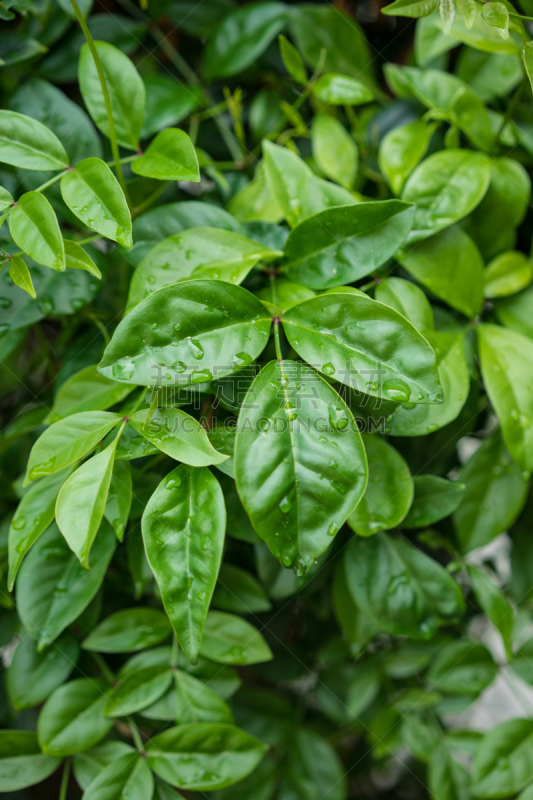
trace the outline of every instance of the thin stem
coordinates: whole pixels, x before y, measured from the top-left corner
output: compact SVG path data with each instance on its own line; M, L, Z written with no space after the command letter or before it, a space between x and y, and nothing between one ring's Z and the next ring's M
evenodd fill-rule
M58 796L58 800L67 800L67 795L70 776L70 760L66 759L64 767L60 787L59 795Z
M41 192L45 190L58 181L66 174L72 169L70 167L57 174L47 181L35 189L36 192Z
M499 128L495 136L493 149L497 148L500 136L510 120L515 109L520 99L526 82L524 77L513 94L506 110L506 112Z
M98 666L102 674L108 682L112 685L115 683L115 676L114 674L100 654L93 652L91 654L94 660Z
M274 322L274 333L276 356L279 362L283 361L283 356L282 356L280 335L279 326L279 319L275 317Z
M136 724L132 718L128 716L128 722L133 739L136 747L139 752L142 753L144 752L144 745L138 728Z
M176 636L174 633L173 638L172 648L171 663L171 667L174 671L177 667L178 659L178 641Z
M104 100L108 122L109 130L109 136L117 178L122 189L129 207L127 190L122 170L120 155L110 98L106 80L102 65L93 39L85 20L76 0L70 0L72 6L78 21L81 27L94 60L98 74Z

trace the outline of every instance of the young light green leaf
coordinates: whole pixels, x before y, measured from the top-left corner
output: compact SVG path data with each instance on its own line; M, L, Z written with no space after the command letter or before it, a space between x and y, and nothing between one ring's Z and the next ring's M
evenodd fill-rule
M161 482L147 504L142 520L142 531L147 557L159 587L164 605L181 646L191 663L197 660L205 621L221 562L226 518L223 496L217 480L206 467L192 468L181 464Z
M96 278L101 279L102 275L99 269L91 258L83 248L75 242L65 239L63 241L65 252L65 262L67 268L84 270L95 276Z
M18 577L17 608L19 616L31 637L37 640L39 650L53 642L67 626L79 617L98 591L105 575L117 541L110 526L103 524L93 548L94 567L89 571L84 570L76 557L71 551L57 527L53 525L39 539L23 563Z
M20 640L16 647L12 660L6 672L6 688L11 702L16 709L31 708L44 702L51 692L66 681L76 664L79 654L79 646L76 640L69 634L65 634L48 649L38 653L35 641L31 637L27 636Z
M103 411L121 401L132 391L133 387L122 384L118 384L97 372L97 364L84 368L74 374L61 385L55 396L53 405L47 417L47 421L51 424L74 414L91 411Z
M402 527L409 528L419 528L429 526L453 513L459 505L466 487L462 483L449 481L435 475L421 475L414 477L414 499L409 512L402 523Z
M195 149L190 138L184 131L174 128L167 128L159 133L150 144L144 154L139 158L133 161L131 166L134 173L143 176L163 180L170 180L200 182L200 177L198 161Z
M0 735L0 788L3 793L7 793L20 790L32 785L41 783L59 767L61 760L42 753L35 733L30 731L14 730L1 730Z
M327 177L349 190L353 187L357 171L358 159L358 151L354 140L339 121L331 115L321 114L314 119L312 126L312 141L313 155L318 166Z
M38 121L26 115L3 109L0 113L0 161L26 170L64 170L69 164L69 158L59 139L44 125Z
M218 280L191 280L163 288L151 295L132 310L117 328L99 366L99 373L120 382L132 382L147 386L182 385L201 383L230 374L250 363L262 352L268 340L271 324L271 319L260 302L244 289Z
M30 272L23 257L16 255L12 255L9 261L9 273L10 277L17 286L28 293L31 297L35 299L36 295Z
M135 429L149 441L172 458L194 467L199 467L222 463L229 457L219 452L211 445L206 431L197 420L185 412L175 408L157 409L150 417L148 410L138 411L129 419Z
M104 74L109 94L113 119L118 142L127 149L137 150L143 121L145 106L145 88L143 82L130 58L113 45L103 41L96 41L95 44ZM108 119L98 71L88 45L84 44L80 52L78 76L81 93L90 115L97 126L108 138L110 134Z
M281 256L281 251L271 248L232 231L206 227L193 227L162 240L144 257L135 271L130 286L128 301L128 309L159 289L190 277L201 279L219 279L232 283L239 284L258 261L270 261Z
M121 421L121 417L117 414L104 411L87 411L74 414L55 423L45 430L32 448L28 462L25 485L38 478L55 473L90 453L106 435L113 428Z
M413 223L414 207L395 199L327 209L300 222L290 233L285 246L285 253L288 263L283 268L291 280L319 290L351 282L364 276L388 260L406 239Z
M394 128L387 133L380 144L378 155L379 165L394 193L399 196L407 178L425 155L435 127L422 120L416 120Z
M443 398L442 389L438 380L434 352L428 343L405 318L389 307L363 296L350 293L332 293L313 298L297 305L284 314L283 321L284 329L291 344L301 357L320 371L359 391L394 401L421 403L441 403Z
M139 711L154 703L170 686L173 676L171 668L166 665L155 665L134 672L119 682L108 695L105 710L106 716L115 717L126 716Z
M83 800L135 800L146 800L146 798L152 798L154 790L154 781L152 773L145 759L138 753L128 753L114 759L101 771L97 775L87 789L83 796Z
M502 2L485 2L482 7L482 13L485 20L498 32L502 39L507 40L509 37L509 11L506 5Z
M371 102L374 98L374 92L365 83L347 75L333 73L329 73L321 76L313 85L313 94L323 102L332 105L362 105Z
M288 40L285 36L281 35L278 38L281 57L287 71L295 81L303 86L307 85L307 72L301 56L297 50Z
M436 233L469 214L482 200L488 188L491 174L491 165L489 159L482 154L466 150L449 149L431 155L421 163L409 178L403 190L402 197L403 201L416 203L417 209L410 239L416 241Z
M14 200L12 196L4 187L0 186L0 212L2 212L9 208L14 202Z
M63 485L57 498L55 510L56 522L66 541L85 569L89 569L90 552L104 514L112 473L117 440L115 439L106 449L89 459L72 474Z
M463 19L467 30L471 30L476 19L478 9L475 0L457 0L457 8Z
M123 460L117 460L115 452L115 462L106 504L104 514L111 525L118 540L122 541L124 536L129 516L132 500L132 472L130 462Z
M131 248L132 242L131 216L121 187L107 164L98 158L86 158L66 173L61 180L61 191L64 201L74 214L92 230L96 231L127 248Z
M533 367L533 341L521 334L493 324L482 324L478 329L479 352L482 375L486 389L492 405L499 419L505 441L513 458L519 466L528 471L533 471L533 398L531 392L530 374Z
M285 567L292 567L302 575L328 547L332 539L361 498L366 484L367 468L363 445L351 412L338 394L325 381L306 365L291 361L272 361L262 369L246 395L238 422L235 450L235 466L238 491L256 532L266 543L271 551Z
M439 12L443 27L443 31L446 35L450 34L455 16L455 5L454 0L439 0Z
M48 699L39 715L37 731L40 746L47 755L66 756L87 750L103 738L112 727L112 720L105 717L104 710L108 693L108 686L102 681L92 678L82 678L67 683L55 690Z
M66 269L64 246L57 218L55 212L47 199L40 192L28 192L20 197L9 216L9 229L12 237L16 244L36 262L60 271Z
M153 646L168 638L171 632L171 626L165 614L158 609L137 607L116 612L95 627L83 643L83 648L87 650L110 653L125 652L145 649Z
M439 0L396 0L382 9L382 13L386 15L416 18L427 16L438 7Z
M531 260L524 253L517 251L509 251L499 255L488 264L485 273L485 296L489 298L501 297L513 294L520 291L530 284L533 279L533 266Z
M410 321L413 326L423 334L427 331L433 330L434 326L433 313L431 306L424 292L412 282L401 278L391 277L382 280L376 287L374 296L377 301L389 306Z
M369 477L365 492L358 505L348 518L348 524L359 536L369 536L382 530L388 530L399 525L407 513L413 500L414 486L408 465L397 451L382 438L363 434L363 442L367 456Z
M11 521L8 538L8 559L9 563L8 588L12 590L20 566L25 555L54 519L55 505L57 496L62 485L71 472L73 468L62 470L46 477L31 486L22 498Z

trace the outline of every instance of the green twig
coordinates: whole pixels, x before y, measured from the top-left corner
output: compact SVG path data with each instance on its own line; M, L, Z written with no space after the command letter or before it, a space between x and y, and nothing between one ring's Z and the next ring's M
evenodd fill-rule
M66 759L64 766L63 771L58 798L58 800L67 800L68 787L69 783L70 775L70 760Z

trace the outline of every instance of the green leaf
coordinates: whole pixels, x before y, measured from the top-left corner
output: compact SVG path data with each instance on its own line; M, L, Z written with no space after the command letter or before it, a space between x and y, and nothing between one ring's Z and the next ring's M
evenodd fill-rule
M507 6L502 2L488 2L483 4L482 9L482 13L485 20L498 32L502 39L507 40L509 37L509 12Z
M164 605L180 644L190 662L196 662L202 639L202 632L221 562L226 518L223 496L217 480L206 467L193 468L181 464L163 479L147 504L142 519L142 531L147 557L159 587Z
M265 591L259 582L248 572L230 564L222 564L213 596L212 604L220 610L243 614L258 613L270 610L271 606Z
M82 678L70 682L58 688L50 695L39 716L37 730L39 742L44 752L49 755L65 756L84 751L99 742L111 729L113 722L104 716L104 709L108 693L108 686L102 681L92 678Z
M413 406L407 403L398 406L387 418L384 431L393 436L417 436L431 434L456 419L466 402L470 385L470 375L466 358L464 332L450 333L425 330L424 334L436 354L439 381L443 388L444 400L440 405L425 405L421 404Z
M84 368L69 377L60 387L55 396L53 405L47 417L48 423L54 423L74 414L90 411L103 411L121 401L132 391L133 387L118 384L98 373L96 364Z
M20 640L13 654L12 660L6 672L6 688L11 702L16 709L32 708L44 702L51 692L66 681L76 664L79 654L79 647L77 642L71 635L67 634L54 643L51 648L38 653L35 641L28 636Z
M104 514L114 530L116 536L119 541L123 540L129 516L132 500L132 472L130 464L126 461L117 461L115 451L115 462L106 504Z
M136 671L119 682L108 695L105 710L106 715L112 717L126 716L139 711L155 702L169 687L173 677L171 668L165 665L156 665Z
M512 460L498 430L482 443L481 447L474 453L461 470L458 477L459 481L466 486L462 501L454 515L454 523L462 552L466 552L486 544L498 535L512 526L523 507L528 494L529 474L525 474Z
M12 196L4 187L0 186L0 212L2 212L14 203L14 200Z
M86 271L95 276L96 278L101 279L102 275L99 269L91 258L83 248L75 242L64 239L63 241L65 252L65 259L66 267L72 269L81 269Z
M44 431L32 448L28 462L25 484L44 476L52 474L71 464L89 454L106 435L110 431L122 420L118 414L104 411L84 411L70 416L55 423Z
M285 245L285 253L288 263L283 269L291 280L316 289L323 289L351 282L366 275L388 260L406 239L412 226L414 208L397 200L389 200L328 209L312 216L297 225L290 234Z
M84 793L84 800L145 800L152 797L154 789L154 781L151 770L144 758L138 753L124 754L110 762L97 776Z
M73 771L77 782L83 790L87 790L89 786L111 762L116 762L121 757L125 755L132 755L136 752L133 747L121 741L108 739L82 753L76 754L73 759Z
M517 251L509 251L499 255L488 264L485 273L485 297L492 298L506 296L520 291L529 285L533 279L533 266L530 259L524 253Z
M168 638L171 632L171 627L165 614L157 609L137 607L116 612L95 627L83 643L83 648L87 650L110 653L125 652L145 649L153 646Z
M382 13L386 15L397 16L401 16L415 18L423 17L428 15L437 8L439 0L396 0L382 9Z
M374 92L363 82L349 76L335 73L330 73L321 76L313 85L313 93L319 100L330 105L361 105L371 102L374 98Z
M128 309L159 289L188 278L209 279L218 279L237 284L241 283L254 265L261 260L270 261L280 257L282 253L232 231L205 227L194 227L166 238L160 242L144 257L135 271L130 286L128 301Z
M291 361L271 361L258 375L245 398L238 422L235 453L237 487L254 529L284 566L292 567L302 574L327 549L331 540L360 499L365 488L367 471L364 449L352 415L340 396L308 366Z
M445 747L437 745L437 747L432 749L429 761L428 774L428 786L432 800L471 800L469 774L463 765L452 756Z
M263 145L263 169L267 184L289 225L293 227L306 218L331 206L352 205L357 199L349 192L326 181L319 180L311 171L304 161L288 149L264 140Z
M291 308L283 317L284 329L291 344L301 357L320 371L353 388L375 396L402 402L437 403L442 402L442 391L437 375L434 352L428 343L405 318L389 307L361 295L333 293L307 300Z
M403 253L401 257L402 266L417 280L435 295L452 307L460 311L470 318L474 317L480 312L483 301L485 272L482 257L473 240L458 226L453 226L430 238L419 242ZM435 264L439 264L439 269L435 270Z
M522 57L526 73L530 81L532 87L533 89L533 42L525 42L522 52Z
M404 518L409 510L413 499L414 487L408 465L396 450L383 439L366 434L363 439L368 462L368 484L360 502L348 518L348 523L359 536L370 536L382 530L386 530L396 527Z
M61 142L47 127L31 117L8 110L0 110L0 161L22 169L35 170L63 170L68 166L69 162L68 156Z
M231 725L217 724L188 724L168 729L152 738L146 745L146 751L149 764L156 774L174 786L188 790L207 791L222 788L237 782L248 775L257 765L268 748L255 737Z
M483 644L467 639L450 642L440 649L427 674L426 681L431 690L453 695L470 695L477 696L495 679L498 672L498 668L490 652Z
M188 385L203 382L229 374L250 363L262 352L268 340L271 322L260 302L244 289L218 280L203 281L193 280L160 289L137 306L118 326L99 366L100 373L121 382L134 382L145 386L164 385Z
M303 60L297 50L288 40L284 35L279 35L279 44L281 57L287 71L296 82L304 86L307 84L307 72Z
M467 30L471 30L476 19L478 9L475 0L457 0L457 7L459 12L463 18Z
M117 439L106 448L90 458L67 479L59 492L55 508L56 522L66 541L85 569L89 569L90 552L104 515L113 467Z
M499 420L505 441L514 460L524 469L529 471L533 471L533 399L531 393L530 372L533 367L533 342L521 334L496 325L485 324L478 327L479 354L483 379L489 398Z
M453 622L465 612L465 602L460 587L442 566L406 541L383 533L367 538L354 537L346 550L344 561L346 581L353 599L363 614L383 631L395 635L404 635L414 638L432 638L439 623Z
M434 234L466 216L481 202L488 188L491 172L491 163L485 155L467 150L450 149L431 155L421 163L409 178L403 190L402 197L403 201L416 203L417 208L410 240L415 241Z
M136 430L160 450L176 460L194 467L201 467L221 463L229 457L216 451L210 442L206 431L199 422L188 414L176 408L157 409L150 417L149 410L136 412L129 420Z
M146 93L146 108L141 135L141 139L146 139L162 129L175 125L185 118L202 103L202 92L200 87L188 86L181 83L173 76L154 72L143 76Z
M394 128L387 133L380 144L378 155L379 166L394 193L399 196L406 180L424 156L434 131L434 125L428 125L424 120L417 120Z
M402 527L409 528L419 528L429 526L453 513L461 502L465 488L463 483L449 481L435 475L422 475L414 477L414 499L409 512L402 522Z
M65 255L63 241L55 212L47 199L38 192L28 192L20 197L16 205L12 208L9 218L9 229L12 237L16 244L36 262L60 271L65 269Z
M159 133L150 144L144 154L139 158L132 162L132 171L138 175L163 180L171 180L200 182L200 177L198 161L195 149L190 138L184 131L174 128L167 128Z
M145 105L145 88L143 82L131 60L117 48L105 41L96 41L95 46L101 63L109 94L112 113L118 143L128 149L137 150L143 121ZM82 96L90 115L97 126L108 138L110 134L107 113L99 77L89 46L85 43L81 49L79 61L78 79Z
M132 235L131 218L127 203L120 185L107 164L98 158L86 158L66 173L61 180L61 191L64 201L74 214L88 227L129 249L132 245Z
M261 633L249 623L238 616L218 611L210 611L206 618L201 650L201 654L212 661L224 664L246 665L264 662L272 659L272 653Z
M375 290L375 299L379 302L391 307L411 322L413 326L423 334L434 328L433 311L429 302L423 291L413 283L402 278L390 277L379 282Z
M512 645L515 620L513 610L508 600L492 576L485 570L472 564L468 564L467 568L476 600L482 610L500 633L508 658L512 659Z
M515 794L533 779L533 721L529 719L513 719L499 725L484 736L478 749L474 760L472 793L481 798L499 798Z
M233 723L233 716L229 707L216 692L196 678L181 670L177 670L175 674L176 692L177 720L182 724L196 722L214 722Z
M497 320L507 327L533 339L533 287L529 287L515 296L501 299L496 299L494 306Z
M14 254L9 261L9 273L10 277L17 286L28 293L33 298L37 297L33 284L30 272L23 257Z
M36 734L30 731L14 730L2 730L0 734L0 790L6 793L19 790L32 785L41 783L59 767L61 760L47 755L43 755L39 746Z
M285 26L288 10L285 4L277 2L260 2L236 9L227 15L216 29L213 36L209 40L204 55L204 70L209 80L231 76L244 70L255 62Z
M56 498L62 485L72 470L66 469L44 478L31 486L22 498L11 521L8 538L9 567L8 584L8 590L12 590L19 568L26 554L41 535L54 520Z
M455 5L453 0L439 0L439 12L442 22L443 32L448 36L450 33L455 16Z
M93 548L94 567L89 571L84 570L64 540L58 529L54 524L37 542L22 565L18 578L17 611L28 633L37 641L39 650L53 642L65 628L77 619L93 598L100 587L114 551L116 540L109 526L103 526Z
M357 171L358 159L358 151L354 140L339 121L333 116L323 114L316 117L312 125L312 139L313 155L318 166L327 177L349 190L353 187Z

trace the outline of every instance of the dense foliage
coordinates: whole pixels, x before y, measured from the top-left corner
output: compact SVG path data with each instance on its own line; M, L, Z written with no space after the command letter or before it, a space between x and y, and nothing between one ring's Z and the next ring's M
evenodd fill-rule
M24 798L282 800L533 798L532 506L529 475L533 469L533 264L530 258L533 131L531 1L402 0L381 10L370 0L360 4L152 0L94 6L87 0L0 0L0 75L0 396L1 402L0 649L0 792Z

